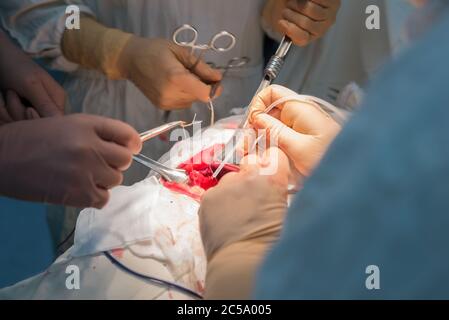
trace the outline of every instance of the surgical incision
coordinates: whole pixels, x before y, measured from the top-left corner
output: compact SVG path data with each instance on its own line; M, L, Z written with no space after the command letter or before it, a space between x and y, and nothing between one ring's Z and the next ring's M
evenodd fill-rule
M188 160L180 164L178 168L186 171L189 176L189 180L187 184L180 184L163 180L164 186L173 191L184 194L198 201L200 201L204 192L217 185L219 180L225 175L230 172L238 172L240 167L230 164L226 164L220 173L215 179L213 176L214 171L221 165L215 158L215 154L223 149L225 145L216 145L202 151Z

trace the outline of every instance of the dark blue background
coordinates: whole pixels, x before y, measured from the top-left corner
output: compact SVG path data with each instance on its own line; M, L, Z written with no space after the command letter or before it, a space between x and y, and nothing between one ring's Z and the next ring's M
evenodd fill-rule
M52 262L54 257L50 235L46 220L45 211L45 206L32 203L22 202L4 198L0 198L0 288L13 284L19 281L43 271Z

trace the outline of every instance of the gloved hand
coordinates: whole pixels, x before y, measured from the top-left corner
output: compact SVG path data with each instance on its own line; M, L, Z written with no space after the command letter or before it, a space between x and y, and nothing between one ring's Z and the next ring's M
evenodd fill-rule
M138 153L141 148L141 142L138 134L133 128L119 121L91 115L70 115L70 116L46 118L27 121L20 121L0 126L0 194L25 200L66 205L76 207L90 207L101 208L107 203L109 196L108 189L122 183L122 172L128 168L131 162L133 153Z
M255 272L266 252L277 239L280 233L285 212L287 208L287 193L289 169L289 160L283 152L276 148L269 148L260 160L252 154L242 160L240 173L229 173L223 177L217 186L209 190L204 194L199 212L201 234L208 261L205 299L249 299L252 289ZM274 174L264 175L264 171L273 165L277 167Z
M36 119L41 118L37 112L34 108L25 106L18 95L13 91L10 90L6 92L5 97L0 91L0 125L17 121Z
M190 51L164 39L148 39L140 37L114 29L107 28L89 17L83 15L81 22L83 27L79 30L66 30L63 37L62 46L65 57L85 67L101 70L111 79L127 79L133 82L152 103L165 110L187 108L196 100L207 102L210 94L211 86L206 83L221 81L222 74L202 61L193 70L189 70L197 59L190 55Z
M266 5L263 12L263 19L265 23L279 33L289 36L296 45L305 46L311 42L323 36L331 27L335 22L339 8L341 4L341 0L269 0Z
M211 87L208 83L220 81L222 77L221 73L202 61L192 70L188 70L195 62L196 58L191 55L189 50L164 39L146 39L138 37L132 37L125 48L119 62L119 67L123 76L133 82L154 104L162 109L166 110L186 108L190 107L193 102L198 101L207 102L209 99Z
M274 102L283 97L296 95L296 93L284 87L277 85L272 85L261 92L252 103L249 121L256 130L265 129L271 140L276 142L279 146L288 156L293 162L297 170L304 176L309 176L314 168L317 166L328 147L341 129L340 125L336 122L317 104L312 102L304 103L296 101L289 101L279 105L268 114L262 112Z
M60 115L64 114L65 93L62 87L44 70L40 67L22 51L12 43L4 33L0 31L0 91L4 91L11 90L17 93L21 98L26 99L41 117Z

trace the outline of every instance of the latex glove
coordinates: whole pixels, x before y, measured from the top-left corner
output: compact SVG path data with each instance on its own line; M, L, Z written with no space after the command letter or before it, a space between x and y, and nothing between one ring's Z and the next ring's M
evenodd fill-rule
M296 93L284 87L277 85L272 85L261 92L254 100L250 107L251 111L249 121L256 130L267 130L266 132L271 138L271 143L276 143L288 156L293 162L297 170L304 176L309 176L314 168L318 165L321 159L329 146L341 129L340 125L336 122L317 104L312 102L304 103L296 101L289 101L279 105L268 114L262 112L274 102L283 97L296 95Z
M47 118L28 121L21 121L0 126L0 194L25 200L66 205L76 207L90 207L101 208L106 204L109 198L108 189L122 183L122 172L129 167L132 159L132 154L140 151L141 145L139 136L135 130L128 125L119 121L91 115L71 115L71 116Z
M138 37L132 37L128 43L119 62L119 66L124 76L129 79L157 106L165 110L177 109L190 107L193 102L198 101L207 102L209 99L211 88L210 84L221 80L222 76L220 72L212 68L204 62L200 61L193 71L188 69L195 63L196 58L190 54L190 51L185 48L178 46L170 41L162 39L146 39Z
M5 97L0 91L0 125L17 121L36 119L40 118L39 114L38 114L34 108L25 106L18 95L13 91L10 90L6 92Z
M103 26L90 17L83 16L81 20L82 26L80 30L65 30L62 45L64 54L69 60L78 63L84 67L98 69L105 73L110 79L127 79L133 82L152 103L165 110L187 108L195 101L208 102L211 88L209 83L220 81L222 77L221 73L202 61L196 66L194 70L190 70L196 59L191 55L189 50L178 46L170 41L162 39L147 39Z
M0 90L3 91L11 90L17 93L21 98L26 99L29 103L37 112L42 117L61 115L64 113L65 98L65 93L62 87L43 69L39 66L22 51L12 43L4 33L0 31Z
M259 159L252 155L243 159L240 173L230 173L224 176L216 187L210 189L204 194L199 212L201 234L208 261L205 298L210 299L249 299L253 286L253 281L255 272L266 252L279 237L285 212L287 208L287 192L289 169L289 161L285 154L277 148L271 148L266 151L263 158ZM277 169L272 175L263 175L265 169L276 164Z
M279 33L289 36L296 45L305 46L311 42L323 36L331 27L335 22L341 4L341 0L269 0L266 5L263 12L263 19L265 23Z

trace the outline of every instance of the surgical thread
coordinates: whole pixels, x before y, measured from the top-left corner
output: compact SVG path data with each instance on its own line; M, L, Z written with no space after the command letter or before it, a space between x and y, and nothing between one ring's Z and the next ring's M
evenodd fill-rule
M209 98L209 100L207 105L210 111L210 125L213 126L215 122L215 116L214 105L211 98L210 100Z
M294 94L296 95L291 95L283 97L277 100L264 110L263 113L267 114L268 113L281 104L291 101L306 102L314 102L328 109L332 112L344 122L347 120L347 115L340 110L336 107L322 99L316 97L305 95L298 95ZM227 154L220 164L220 165L214 173L213 176L215 179L218 175L223 169L226 163L233 157L236 150L239 144L239 140L233 147L231 153ZM260 138L255 141L256 145L260 140ZM322 111L326 112L325 110Z
M296 101L304 103L310 102L314 102L327 109L338 117L340 121L344 123L347 119L347 115L343 111L324 100L313 96L305 95L290 95L281 98L272 103L269 107L265 109L263 113L268 113L276 107L281 104L291 101ZM324 110L326 113L329 113Z

